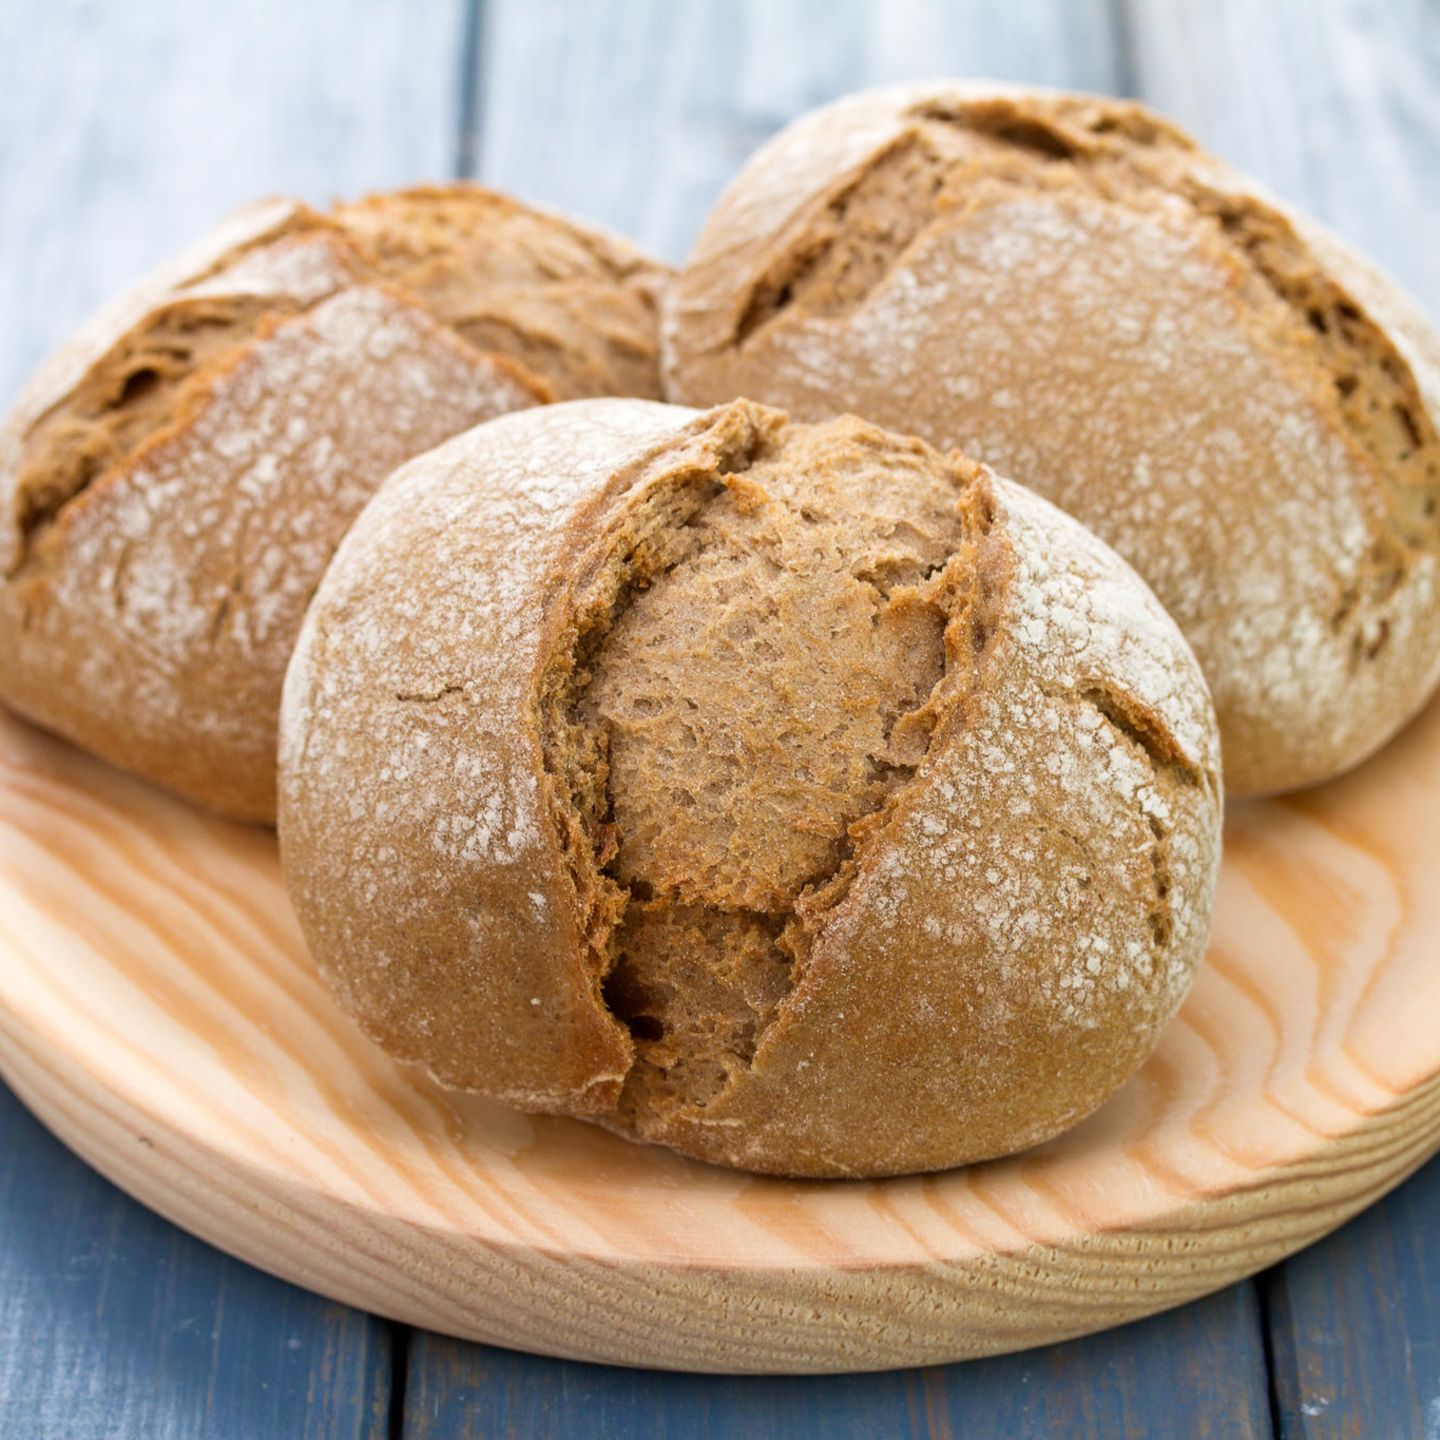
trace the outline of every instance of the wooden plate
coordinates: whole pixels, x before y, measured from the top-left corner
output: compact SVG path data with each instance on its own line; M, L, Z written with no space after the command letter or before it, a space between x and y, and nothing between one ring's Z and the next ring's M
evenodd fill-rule
M1064 1137L1020 1157L935 1176L872 1183L776 1182L705 1167L571 1121L533 1119L447 1092L386 1060L339 1012L313 975L282 887L273 836L209 819L11 720L0 717L0 1068L22 1097L70 1145L131 1194L223 1249L324 1294L421 1326L516 1348L617 1363L728 1371L827 1371L926 1364L1034 1345L1135 1319L1225 1285L1316 1239L1398 1182L1440 1145L1440 705L1358 774L1316 793L1233 809L1209 963L1155 1058L1105 1109Z

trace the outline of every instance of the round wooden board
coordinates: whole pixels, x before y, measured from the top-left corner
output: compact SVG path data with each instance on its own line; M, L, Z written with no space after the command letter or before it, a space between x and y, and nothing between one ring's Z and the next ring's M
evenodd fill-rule
M782 1182L708 1168L571 1121L535 1119L445 1091L387 1060L339 1012L313 974L281 884L272 835L211 820L11 720L0 717L0 1068L22 1097L68 1143L131 1194L223 1249L324 1294L421 1326L516 1348L617 1363L726 1371L831 1371L925 1364L1030 1346L1121 1323L1214 1290L1316 1239L1399 1181L1440 1144L1440 726L1440 705L1354 777L1306 796L1233 809L1209 962L1156 1056L1102 1111L1062 1138L1019 1157L934 1176L877 1182Z

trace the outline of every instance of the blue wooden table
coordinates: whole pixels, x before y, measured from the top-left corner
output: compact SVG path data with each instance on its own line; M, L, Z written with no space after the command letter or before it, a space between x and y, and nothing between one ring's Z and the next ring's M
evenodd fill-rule
M1440 309L1440 4L1422 0L980 0L943 4L912 0L259 0L241 7L172 0L141 4L0 0L0 400L90 307L235 203L268 190L321 199L420 178L468 174L612 225L671 258L681 257L725 178L756 143L798 111L854 87L927 74L978 74L1142 96L1376 255L1435 311ZM824 1379L738 1379L632 1372L543 1360L411 1331L311 1296L227 1258L142 1210L70 1155L0 1088L0 1440L252 1440L256 1437L565 1437L1032 1436L1440 1438L1440 1161L1327 1241L1256 1279L1169 1315L1048 1350L940 1369Z

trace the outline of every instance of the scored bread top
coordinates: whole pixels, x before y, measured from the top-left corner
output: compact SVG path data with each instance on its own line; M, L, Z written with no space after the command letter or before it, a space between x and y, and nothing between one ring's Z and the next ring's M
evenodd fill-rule
M1324 778L1368 755L1425 700L1440 668L1436 556L1440 549L1440 447L1434 422L1440 367L1435 336L1397 287L1143 108L1124 102L983 83L926 82L855 96L803 118L760 149L722 197L669 298L664 338L670 396L697 404L744 392L813 419L847 409L978 456L1040 490L1115 545L1153 585L1196 649L1216 697L1232 794L1279 789Z
M443 1079L461 1084L489 1077L488 1093L529 1108L592 1109L614 1095L631 1059L627 1034L599 1003L599 977L586 950L582 907L551 825L533 691L550 620L549 603L566 584L570 555L597 523L592 497L624 488L655 451L714 465L717 443L703 431L675 442L675 412L654 403L565 404L565 424L528 428L518 446L504 428L472 430L398 471L340 548L299 636L287 675L281 721L281 842L289 884L314 952L346 1003L390 1050L425 1061ZM350 855L356 887L338 883L341 855Z
M152 310L165 304L174 292L203 280L235 257L307 224L311 212L299 201L275 197L239 208L203 237L160 265L93 315L38 368L22 388L0 428L0 513L7 522L0 526L0 564L7 573L15 563L22 538L17 530L25 452L35 426L64 402L105 359L118 340L141 326Z
M702 414L632 401L589 401L503 418L414 461L395 476L343 544L310 611L287 678L281 737L281 855L307 940L344 1002L383 1045L454 1083L527 1107L581 1115L718 1162L793 1174L879 1174L944 1166L1029 1144L1092 1109L1145 1055L1185 990L1207 933L1218 845L1218 755L1210 701L1190 651L1149 592L1111 552L1043 501L971 464L850 419L810 428L743 401Z
M385 276L400 284L478 349L501 353L521 362L546 382L556 400L606 395L660 398L656 308L667 270L621 239L480 186L423 186L374 196L335 208L334 217Z
M253 205L130 291L43 366L0 431L0 695L18 710L106 757L236 818L273 820L274 731L281 678L299 618L336 541L368 496L398 463L484 418L553 398L560 384L655 388L654 267L622 245L578 228L565 251L566 224L473 186L378 196L327 217L289 200ZM510 284L534 310L554 291L547 324L483 334L466 327L488 298L501 314ZM597 296L610 286L620 319L602 313L588 332L573 304L576 291ZM422 281L464 270L440 304ZM488 272L479 262L490 234L499 256ZM521 253L531 237L546 247L527 262Z
M23 527L26 549L3 589L0 660L9 702L103 755L238 818L273 818L275 720L284 669L302 613L338 539L380 481L401 461L482 418L535 401L522 376L471 351L419 308L383 288L347 285L296 316L268 323L185 396L177 420L105 471L105 479Z

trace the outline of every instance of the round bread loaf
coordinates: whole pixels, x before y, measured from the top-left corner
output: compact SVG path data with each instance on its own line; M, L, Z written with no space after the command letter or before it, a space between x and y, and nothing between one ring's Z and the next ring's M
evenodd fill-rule
M760 149L724 194L671 294L665 338L669 398L699 404L745 393L811 420L848 410L942 446L956 445L1048 496L1111 543L1148 580L1191 641L1211 684L1222 732L1228 793L1277 791L1318 781L1351 767L1390 737L1430 694L1439 670L1440 345L1398 288L1309 221L1283 209L1164 121L1131 102L942 81L856 95L801 119Z
M280 831L284 872L311 950L344 1003L383 1046L441 1079L525 1108L583 1117L710 1161L793 1176L882 1175L939 1168L1015 1150L1056 1133L1094 1108L1140 1064L1185 992L1207 937L1219 841L1218 739L1208 692L1190 649L1151 593L1111 550L1045 501L969 462L849 418L809 427L743 400L703 413L640 401L587 400L499 418L409 463L382 488L340 547L305 620L286 680L281 726Z
M34 377L0 432L0 700L41 724L214 810L243 819L274 819L275 731L281 681L303 610L346 526L395 465L485 418L567 394L658 391L655 290L661 271L622 244L472 186L378 196L323 216L294 201L276 200L243 210L95 318Z

